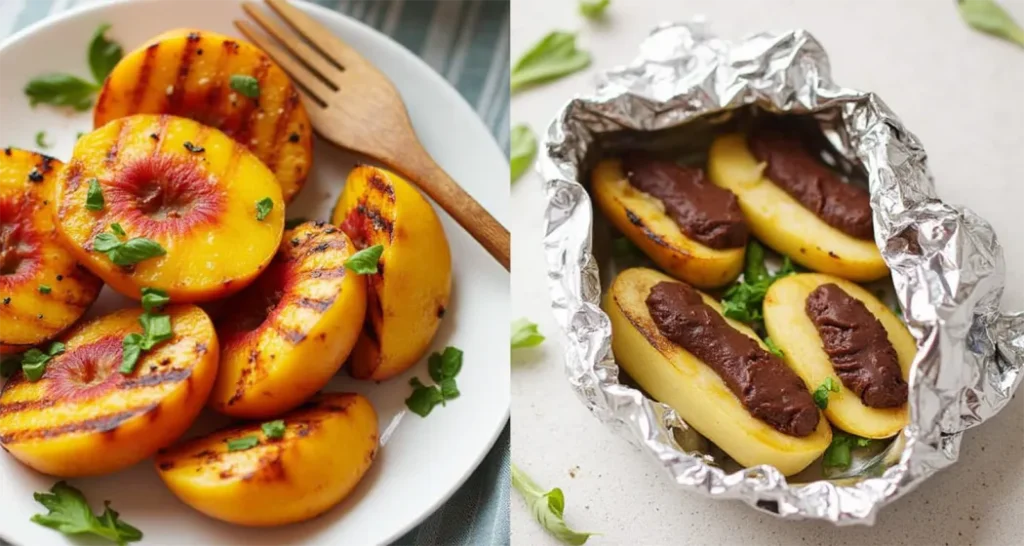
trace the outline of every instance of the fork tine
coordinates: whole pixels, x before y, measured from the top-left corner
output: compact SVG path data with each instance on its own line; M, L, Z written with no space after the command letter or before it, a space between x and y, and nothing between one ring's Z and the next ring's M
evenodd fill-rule
M336 90L338 89L338 78L342 75L342 71L322 56L322 54L305 43L301 38L272 20L266 13L251 2L244 2L242 8L256 23L265 32L280 42L300 60L313 70L315 74Z
M289 52L259 32L246 21L236 20L235 25L246 37L260 48L288 73L290 77L307 90L313 98L317 99L320 104L327 104L325 98L331 96L334 92L307 68L293 57Z
M339 66L348 69L358 66L367 68L368 64L361 55L326 29L319 23L285 0L264 0L279 16L325 56Z

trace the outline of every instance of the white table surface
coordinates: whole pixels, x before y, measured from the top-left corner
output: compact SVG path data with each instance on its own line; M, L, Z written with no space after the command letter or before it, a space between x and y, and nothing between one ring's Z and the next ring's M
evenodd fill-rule
M757 31L808 28L829 51L834 77L841 85L876 91L925 144L940 195L947 202L967 205L992 223L1004 247L1008 280L1003 308L1024 309L1024 227L1020 211L1024 195L1024 49L971 31L960 21L953 0L613 0L606 23L593 24L577 16L574 0L513 0L511 49L514 59L546 33L554 29L576 30L595 59L589 71L513 96L511 124L526 123L541 135L561 105L575 94L591 90L595 72L631 61L641 40L656 23L705 15L719 34L736 38ZM541 241L544 200L537 175L532 172L513 185L513 315L531 317L550 338L538 349L518 351L513 357L512 460L544 487L560 486L566 494L566 519L573 528L603 533L587 544L790 545L1024 544L1024 395L1019 394L996 418L965 434L959 463L936 475L916 490L883 509L874 527L834 527L828 523L780 521L734 501L714 501L674 488L658 466L594 418L571 391L564 376L558 329L550 312ZM535 522L519 496L512 495L512 544L557 544ZM1024 22L1024 0L1001 0L1018 21Z

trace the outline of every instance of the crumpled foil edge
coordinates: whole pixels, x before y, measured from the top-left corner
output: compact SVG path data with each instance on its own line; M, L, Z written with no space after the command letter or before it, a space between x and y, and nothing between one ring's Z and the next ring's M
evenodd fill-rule
M828 59L819 42L805 30L759 34L734 43L714 36L702 21L661 25L640 45L640 55L633 64L604 73L595 94L570 100L549 127L539 165L547 198L544 245L553 311L565 335L565 370L573 390L597 417L661 463L674 482L688 490L719 498L736 498L778 517L823 519L839 524L872 524L879 509L957 460L963 431L992 417L1008 402L1021 381L1024 362L1024 312L1000 314L998 306L1004 283L1003 252L990 225L966 208L945 204L936 196L923 145L876 95L838 86L832 81ZM820 481L792 485L773 467L762 465L728 474L701 455L683 452L671 430L688 428L675 411L618 382L618 370L610 349L610 322L599 306L601 291L597 263L592 253L593 207L580 178L590 148L600 136L625 131L653 131L677 127L710 112L726 111L754 104L770 111L814 115L837 152L867 171L878 246L891 270L897 297L919 350L909 380L911 423L886 455L891 458L881 474L853 481Z

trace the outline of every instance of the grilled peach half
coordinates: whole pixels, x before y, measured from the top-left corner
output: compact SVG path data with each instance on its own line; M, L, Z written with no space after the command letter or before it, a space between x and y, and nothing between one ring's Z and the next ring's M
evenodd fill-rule
M374 409L365 397L350 393L329 393L318 395L298 409L281 417L286 427L282 438L266 437L259 423L243 425L184 442L159 453L155 459L156 467L162 480L181 501L211 517L236 524L252 526L275 526L307 520L328 510L346 497L366 473L375 458L378 442L378 421ZM228 443L246 438L257 440L258 444L246 449L230 451Z
M50 206L59 169L64 166L59 161L41 154L6 147L0 155L0 354L20 352L53 338L77 320L95 300L103 283L86 270L78 266L73 255L54 232L54 215Z
M273 174L254 155L221 132L188 119L170 116L138 115L117 119L77 140L71 161L62 172L55 194L56 228L77 257L86 267L124 295L139 299L143 286L165 290L176 303L207 301L229 295L245 287L268 265L280 243L284 224L284 202ZM122 243L139 237L157 242L166 252L132 264L118 266L109 254L93 248L101 232L109 234L119 226L124 232ZM90 188L99 185L104 201L99 211L87 208ZM262 217L260 202L270 202L269 212Z
M347 359L361 330L366 310L366 281L345 268L345 261L357 250L341 229L322 223L307 222L286 233L279 252L266 271L248 288L227 301L216 323L222 346L219 373L209 401L210 406L221 413L244 418L267 418L292 409L326 385Z
M701 288L713 288L722 286L732 281L739 275L744 263L745 247L721 250L708 247L688 237L666 213L661 201L633 187L623 171L621 159L607 159L597 164L592 175L592 192L595 202L609 221L658 265L673 276Z
M121 374L123 338L130 333L141 333L139 319L142 309L124 309L77 326L64 337L65 353L52 357L39 381L31 382L20 372L11 378L0 393L0 445L22 463L42 473L68 477L105 474L125 468L151 456L159 449L170 444L186 431L202 409L216 376L218 343L213 324L201 309L192 305L173 305L163 311L171 317L173 337L144 352L131 373Z
M218 129L246 147L274 172L286 201L290 201L303 186L312 164L312 129L298 92L282 69L257 47L244 41L211 32L192 29L177 29L161 35L128 54L117 64L104 83L94 111L94 126L98 128L115 119L136 114L167 114L190 118ZM259 96L247 96L242 85L231 86L233 80L248 80Z
M764 164L758 162L748 147L744 135L732 134L719 137L712 143L708 158L708 173L714 183L733 192L738 197L740 205L754 235L775 250L790 257L796 262L814 271L831 274L857 282L873 281L889 275L889 271L874 241L857 239L829 225L763 174Z
M675 280L659 271L643 268L632 268L619 273L605 297L603 307L610 317L612 332L612 348L617 363L642 387L656 399L674 408L685 421L701 434L716 444L740 464L747 467L765 464L774 466L785 475L797 474L821 455L831 442L832 432L826 419L820 419L816 430L806 437L796 437L782 433L763 421L752 416L716 372L693 355L662 335L650 315L645 299L657 283ZM767 348L754 331L742 323L725 318L732 327ZM721 308L717 301L705 294L701 294L706 304L721 314Z
M764 299L764 319L767 332L782 351L787 364L812 388L822 384L829 377L841 383L829 358L823 348L817 329L804 310L808 296L820 285L833 283L850 296L862 302L884 327L889 341L895 349L904 380L908 380L911 367L916 354L916 344L908 329L891 310L868 291L856 284L833 276L820 274L798 274L782 278L771 285ZM875 408L866 406L858 395L846 388L841 387L839 392L830 392L824 415L838 428L865 438L886 438L897 434L909 421L908 405L895 408Z
M448 305L451 286L451 256L442 225L430 204L407 181L385 170L368 166L359 166L351 172L333 213L332 222L340 226L360 249L380 244L384 247L377 273L365 277L368 283L366 323L350 358L350 374L357 379L383 380L397 375L417 362L428 348Z

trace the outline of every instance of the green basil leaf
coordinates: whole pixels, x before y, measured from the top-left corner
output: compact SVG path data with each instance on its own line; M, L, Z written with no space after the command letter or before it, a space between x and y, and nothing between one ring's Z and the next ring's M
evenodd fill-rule
M96 235L93 240L93 249L97 251L107 253L121 247L122 243L116 235L104 232Z
M520 57L512 69L510 84L511 92L514 93L526 86L538 84L560 78L586 68L590 64L591 60L589 53L576 49L576 34L560 31L554 31L547 35Z
M110 230L120 237L124 237L127 235L125 231L119 223L115 222L110 225Z
M1024 28L1014 21L1008 12L993 0L958 0L958 9L963 20L974 29L1011 42L1024 48Z
M260 97L259 81L254 77L247 75L235 74L230 76L229 83L231 88L247 97L255 99Z
M48 362L52 359L51 355L34 348L27 351L22 355L21 364L22 370L27 379L31 382L36 382L44 375Z
M510 135L510 172L511 182L517 181L529 167L536 155L538 147L536 137L530 128L524 124L519 124L512 128Z
M259 444L259 438L256 436L247 436L240 438L227 440L227 446L229 452L239 451L251 449Z
M139 316L139 321L144 330L143 338L140 345L143 350L149 350L157 344L173 337L173 334L169 315L154 315L149 313L145 313Z
M580 13L585 17L593 19L599 18L603 16L606 9L610 5L610 0L580 0L579 5Z
M36 133L35 138L36 145L43 149L47 149L51 146L45 142L46 135L45 131L40 131Z
M90 178L85 208L94 211L100 211L104 208L105 202L101 186L97 178Z
M148 287L141 288L141 302L142 306L147 313L151 312L155 309L163 306L169 303L170 299L167 292L159 289Z
M66 349L66 347L64 343L58 341L54 341L51 345L47 352L51 356L55 356L64 353Z
M270 213L273 207L273 201L270 197L266 197L256 202L256 217L258 221L263 221Z
M29 99L30 105L34 106L41 103L56 106L68 106L80 111L88 110L92 105L92 98L97 89L95 85L73 75L52 73L40 76L29 81L24 90Z
M586 543L590 536L594 537L595 533L578 532L569 528L564 519L565 500L562 491L558 488L545 492L513 463L511 469L513 487L522 495L535 518L548 533L564 543L578 546Z
M457 348L449 346L445 348L441 356L441 379L450 379L456 377L461 370L463 359L463 351Z
M101 85L114 67L121 59L123 55L122 47L118 43L108 40L105 35L106 31L110 28L110 24L102 24L94 34L89 47L89 61L90 69L96 82Z
M816 388L812 395L813 400L816 406L823 410L827 408L828 404L829 390L824 384Z
M138 360L142 352L142 346L143 338L142 334L136 333L132 333L125 336L122 343L123 354L122 357L122 363L119 370L122 374L129 374L133 372L136 366Z
M359 275L378 273L378 263L384 249L383 245L378 244L359 251L348 258L344 264L347 269Z
M460 393L454 378L445 378L440 383L440 390L443 400L448 401L459 397Z
M525 318L521 318L511 323L511 349L517 349L531 347L539 345L546 338L539 332L537 324L531 322Z
M412 379L416 382L410 381L410 383L414 388L413 392L405 401L408 408L413 412L423 417L427 416L435 406L443 402L444 398L440 390L435 386L423 386L416 377Z
M118 247L112 249L107 254L113 263L120 266L127 266L136 264L144 260L165 255L166 251L160 244L152 240L145 238L137 237L127 241Z
M850 437L840 433L835 433L829 446L824 453L823 462L823 467L846 468L850 467L851 462L851 446Z
M286 428L284 420L273 420L275 421L266 422L261 425L261 429L266 437L272 439L279 439L283 437L286 431Z

